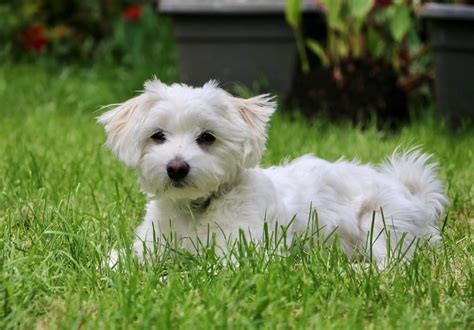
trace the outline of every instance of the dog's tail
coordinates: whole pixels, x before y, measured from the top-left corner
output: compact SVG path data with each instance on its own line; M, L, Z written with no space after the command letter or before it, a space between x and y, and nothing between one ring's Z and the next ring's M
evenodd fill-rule
M419 198L427 207L432 215L431 219L438 219L444 212L445 207L448 203L448 199L444 192L444 186L437 176L437 163L430 162L431 155L420 152L421 151L416 148L403 152L395 151L386 161L381 167L380 171L398 179L402 184L406 186L411 193Z

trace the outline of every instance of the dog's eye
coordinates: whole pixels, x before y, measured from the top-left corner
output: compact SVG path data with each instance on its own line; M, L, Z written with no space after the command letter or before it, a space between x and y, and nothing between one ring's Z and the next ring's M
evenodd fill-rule
M161 131L154 133L151 137L154 141L158 143L162 143L166 141L166 137L164 133Z
M204 132L198 136L196 140L199 145L210 145L216 140L215 136L208 132Z

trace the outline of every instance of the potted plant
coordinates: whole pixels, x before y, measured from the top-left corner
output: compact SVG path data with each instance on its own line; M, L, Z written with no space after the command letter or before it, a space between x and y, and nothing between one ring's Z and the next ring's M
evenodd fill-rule
M388 0L317 0L327 13L327 37L323 42L304 36L297 39L304 44L299 48L306 48L309 54L320 61L308 60L305 66L310 68L306 73L298 76L292 91L289 103L299 108L301 112L310 115L322 113L333 119L349 119L356 123L371 121L375 116L381 125L396 124L408 118L408 96L412 96L429 84L430 77L428 48L419 36L416 14L419 4L409 0L392 1ZM297 28L300 24L296 15L288 15L290 27ZM301 0L288 0L288 11L295 11L291 8Z
M267 85L267 91L277 92L282 97L288 93L297 65L298 56L293 32L285 22L285 1L265 0L244 1L240 0L196 0L192 1L162 0L159 4L159 12L171 17L178 53L178 65L182 81L191 85L200 85L210 79L215 79L227 83L239 83L252 87L257 80ZM301 6L306 21L324 28L324 17L319 7L308 2Z
M439 4L431 3L424 6L421 16L430 24L430 38L431 46L434 52L436 95L439 109L446 119L453 125L458 125L463 122L473 121L474 115L474 6L463 4Z

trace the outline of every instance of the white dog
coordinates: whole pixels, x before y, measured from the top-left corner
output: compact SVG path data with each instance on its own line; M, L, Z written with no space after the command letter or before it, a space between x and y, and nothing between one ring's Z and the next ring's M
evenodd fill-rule
M135 252L140 259L155 248L161 237L173 235L185 249L194 250L197 241L206 242L210 233L215 235L217 246L225 252L229 240L237 238L241 229L255 240L262 239L265 220L272 229L276 223L289 226L287 233L289 239L307 228L312 208L317 214L318 224L324 234L337 233L343 250L350 255L365 248L369 231L373 228L377 240L372 243L372 257L382 263L388 252L387 239L392 247L403 246L408 250L415 239L426 238L436 243L441 237L437 226L447 201L442 184L436 177L434 164L428 164L429 156L413 151L392 156L381 166L361 165L355 162L338 161L334 164L307 154L283 166L261 169L258 165L265 148L267 123L275 109L275 104L267 94L248 99L237 98L221 89L212 80L199 89L180 84L166 85L157 80L145 82L144 92L100 116L97 120L106 127L107 145L127 166L137 170L141 187L149 198L144 221L136 231ZM117 253L112 251L111 262L116 262Z

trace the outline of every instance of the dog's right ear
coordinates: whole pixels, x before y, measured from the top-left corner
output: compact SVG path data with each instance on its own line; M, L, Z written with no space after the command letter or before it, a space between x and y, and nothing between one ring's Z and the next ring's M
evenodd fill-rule
M107 135L106 146L111 149L116 156L129 167L134 168L137 166L141 155L141 145L138 133L144 119L144 113L146 108L150 107L154 99L146 92L117 105L111 105L113 109L106 112L97 118L97 121L104 126Z

